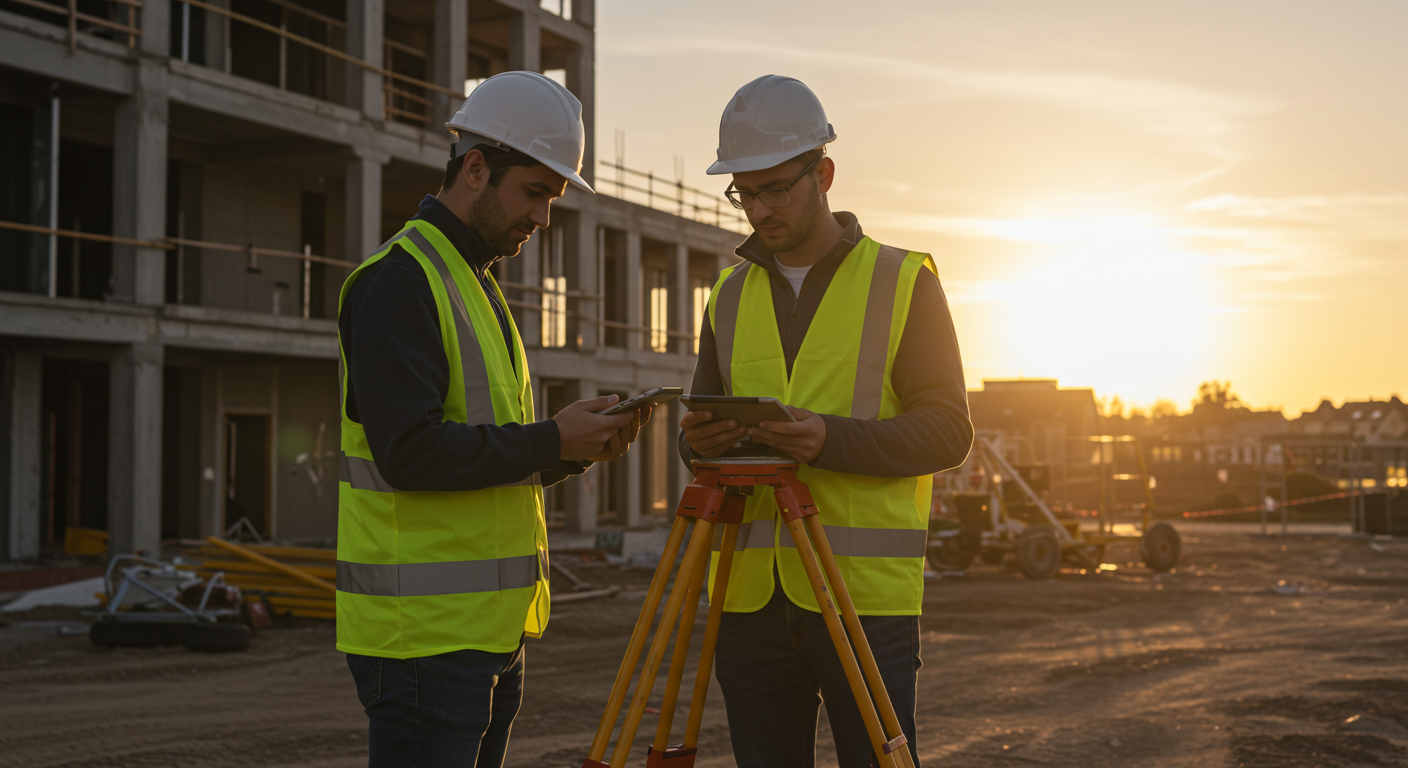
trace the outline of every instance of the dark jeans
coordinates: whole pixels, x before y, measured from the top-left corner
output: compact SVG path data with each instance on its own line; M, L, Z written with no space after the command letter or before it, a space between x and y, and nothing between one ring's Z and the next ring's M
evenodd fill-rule
M410 768L499 768L503 763L510 730L522 700L524 652L522 645L513 653L496 653L468 650L403 660L347 654L348 662L356 684L357 693L369 719L369 768L405 767Z
M819 707L824 699L835 743L840 768L868 768L871 749L869 738L821 614L802 609L787 598L779 584L766 607L752 613L723 613L715 658L716 677L723 691L736 764L741 768L813 768ZM915 762L919 766L915 730L916 675L921 664L918 616L861 616L861 622Z

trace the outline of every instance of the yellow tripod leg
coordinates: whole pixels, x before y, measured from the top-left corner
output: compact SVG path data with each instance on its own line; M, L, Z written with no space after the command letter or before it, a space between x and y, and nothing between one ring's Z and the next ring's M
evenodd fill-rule
M894 754L884 751L887 741L875 708L836 608L832 600L809 538L806 526L800 518L787 523L798 553L812 586L816 598L872 744L872 748L881 768L899 768Z
M713 522L698 520L657 630L651 644L644 667L610 762L610 768L623 768L628 755L664 655L664 651L681 608L686 593L702 557L703 566L707 568L708 556L712 543Z
M588 755L588 762L601 762L621 709L648 632L661 599L671 570L689 525L686 517L676 517L654 576L620 666L604 712Z
M696 679L683 743L686 748L697 747L712 671L712 667L719 630L739 529L738 524L725 524L719 560L717 567Z
M861 666L870 688L870 692L877 705L886 732L896 737L903 733L893 704L888 694L853 604L818 515L804 518L806 527L811 535L817 558L821 563L831 587L831 592L839 608ZM912 756L907 746L894 751L895 758L902 768L914 768Z
M669 745L669 737L678 696L687 660L701 589L708 572L707 563L708 553L706 550L704 563L696 569L685 598L661 707L656 736L653 745L654 751L663 753Z

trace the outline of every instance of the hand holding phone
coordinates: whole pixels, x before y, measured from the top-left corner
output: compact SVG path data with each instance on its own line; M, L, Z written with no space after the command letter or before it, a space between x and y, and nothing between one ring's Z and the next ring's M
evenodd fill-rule
M600 415L611 415L640 409L668 402L681 396L683 388L677 387L656 387L627 400L620 402L602 411Z

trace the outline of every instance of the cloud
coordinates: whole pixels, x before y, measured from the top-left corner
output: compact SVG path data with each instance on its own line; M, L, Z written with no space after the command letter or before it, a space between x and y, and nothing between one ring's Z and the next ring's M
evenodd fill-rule
M905 97L885 100L888 105L959 98L992 98L1044 103L1094 114L1104 119L1134 125L1149 133L1186 140L1225 160L1239 154L1226 144L1248 119L1275 111L1281 103L1264 97L1241 95L1170 81L1087 72L989 70L936 65L917 60L869 52L836 50L828 47L792 47L748 42L735 33L715 36L697 32L624 41L612 51L617 55L650 58L677 56L684 53L749 56L765 66L772 61L803 61L846 71L848 81L899 83L904 80L917 81L925 87L902 87ZM882 90L872 96L886 98Z
M1189 212L1216 212L1240 218L1271 219L1300 222L1322 223L1371 218L1391 218L1402 221L1404 215L1402 208L1408 207L1408 195L1397 194L1389 195L1354 194L1333 196L1311 195L1280 197L1254 197L1225 193L1194 201L1183 208Z

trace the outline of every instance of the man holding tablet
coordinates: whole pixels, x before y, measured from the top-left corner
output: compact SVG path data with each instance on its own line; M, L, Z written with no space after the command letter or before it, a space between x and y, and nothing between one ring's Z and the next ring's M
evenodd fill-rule
M493 76L477 87L447 126L456 136L440 192L421 201L417 216L354 271L342 288L338 318L342 404L336 597L338 650L344 651L369 722L369 766L500 766L522 695L525 638L542 634L549 617L548 563L542 488L584 471L591 462L619 458L636 437L650 407L604 416L615 395L572 403L549 419L537 420L523 344L490 268L500 257L512 257L536 230L548 226L551 205L570 183L590 194L592 190L579 174L585 137L580 102L562 86L537 73L515 71Z
M973 442L964 379L953 324L930 256L883 245L865 236L855 216L828 207L836 167L824 149L836 136L816 95L796 79L768 75L746 84L729 101L721 118L719 152L708 174L733 176L726 194L746 214L755 232L735 251L745 261L723 273L709 299L691 394L772 397L786 403L795 419L747 426L694 409L681 420L683 459L719 457L745 437L801 461L800 478L808 483L918 766L914 718L924 560L933 473L961 465ZM813 765L818 707L825 700L841 768L868 767L870 743L787 528L781 525L772 494L765 489L750 497L737 545L716 653L716 676L723 690L736 761L740 768Z

